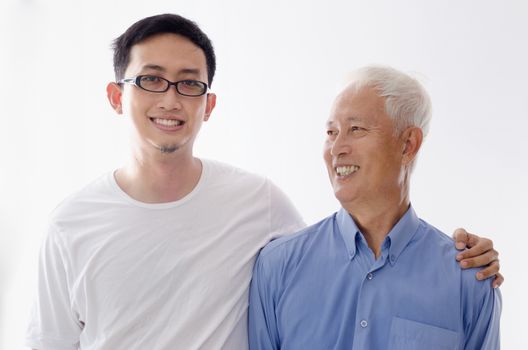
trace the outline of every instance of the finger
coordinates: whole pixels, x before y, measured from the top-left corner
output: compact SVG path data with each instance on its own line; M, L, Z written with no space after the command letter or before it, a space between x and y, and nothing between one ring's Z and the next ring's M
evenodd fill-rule
M498 254L495 250L491 250L486 252L485 253L472 258L467 258L460 261L460 266L463 268L481 267L486 266L492 263L493 261L498 260Z
M483 280L487 278L495 276L498 273L500 269L500 264L498 260L496 260L491 263L485 268L482 269L476 273L476 278L479 280Z
M493 282L492 285L493 288L498 288L504 282L504 278L502 274L501 273L497 273Z
M453 232L453 237L455 241L455 247L460 250L465 249L467 245L467 242L468 234L466 230L462 228L458 228Z
M459 261L464 259L478 257L486 252L491 251L498 255L498 254L493 248L493 242L488 239L479 237L478 243L473 246L471 246L471 243L467 245L470 246L472 247L457 254L457 260Z
M482 246L483 251L485 251L489 250L493 248L493 243L491 240L468 232L467 246L470 248L477 246Z

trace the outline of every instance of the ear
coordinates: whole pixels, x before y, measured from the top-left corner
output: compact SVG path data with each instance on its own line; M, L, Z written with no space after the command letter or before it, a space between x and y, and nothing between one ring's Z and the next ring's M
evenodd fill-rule
M421 128L415 127L410 127L405 130L402 134L404 145L402 156L403 156L403 164L407 165L411 164L416 157L421 146L423 139L423 133Z
M206 99L207 97L206 107L204 117L204 121L208 121L209 118L212 112L215 107L216 103L216 95L213 93L208 93Z
M107 93L107 97L112 107L116 112L118 114L122 114L122 91L121 86L114 82L112 82L107 85L106 91Z

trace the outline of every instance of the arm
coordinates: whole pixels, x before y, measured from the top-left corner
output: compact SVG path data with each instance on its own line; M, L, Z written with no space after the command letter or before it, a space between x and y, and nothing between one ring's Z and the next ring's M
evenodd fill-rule
M456 243L456 248L463 251L456 256L462 268L485 267L476 274L477 280L483 280L493 276L495 276L492 284L493 288L499 287L503 282L505 278L499 273L500 267L498 256L499 254L493 247L493 243L490 239L484 238L468 232L464 228L460 228L454 231L453 237Z
M500 290L490 288L487 284L483 287L478 285L480 282L472 281L473 287L468 290L465 296L464 315L464 326L465 340L464 349L496 350L500 349L500 317L502 305L502 300Z
M26 346L35 349L77 350L82 326L73 310L70 297L66 259L57 229L52 226L41 248L39 261L38 276L38 288L26 336Z
M269 287L270 281L266 279L260 256L256 262L251 283L249 298L249 324L248 328L249 344L250 350L278 350L280 346L276 321L274 303L270 291L273 290Z

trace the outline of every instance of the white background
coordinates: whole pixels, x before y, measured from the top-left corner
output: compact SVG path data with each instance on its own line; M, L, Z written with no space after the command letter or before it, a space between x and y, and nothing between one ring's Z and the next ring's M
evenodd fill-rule
M101 174L120 165L128 153L128 121L115 115L106 101L105 86L113 77L110 42L141 17L171 11L194 19L213 40L219 62L213 89L218 95L218 105L210 121L205 124L196 146L198 156L218 159L271 177L290 197L310 224L338 208L328 182L321 157L325 123L332 100L351 70L365 64L379 63L416 73L431 94L434 107L433 124L414 175L411 199L421 217L448 233L460 226L493 239L501 255L502 270L507 279L503 286L502 343L504 349L527 349L526 329L527 303L526 245L527 183L528 77L528 1L322 1L109 1L1 0L0 9L0 349L20 349L35 284L36 261L48 214L65 196Z

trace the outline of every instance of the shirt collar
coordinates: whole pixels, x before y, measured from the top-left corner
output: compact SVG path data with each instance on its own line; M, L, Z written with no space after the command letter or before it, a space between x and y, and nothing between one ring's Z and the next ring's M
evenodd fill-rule
M337 212L336 220L339 232L341 235L346 247L349 254L349 258L353 259L356 253L356 243L355 239L357 234L360 232L357 226L351 216L346 209L342 208Z
M420 224L420 221L411 205L404 215L390 231L388 235L388 239L390 240L389 254L388 258L391 265L395 264L398 258L414 236L417 231Z
M391 265L395 264L398 258L415 234L420 224L420 221L411 205L404 215L390 231L387 237L390 241L389 252L388 258ZM343 207L336 213L336 221L339 232L341 235L349 254L349 258L353 259L357 251L356 242L356 236L361 233L351 216Z

